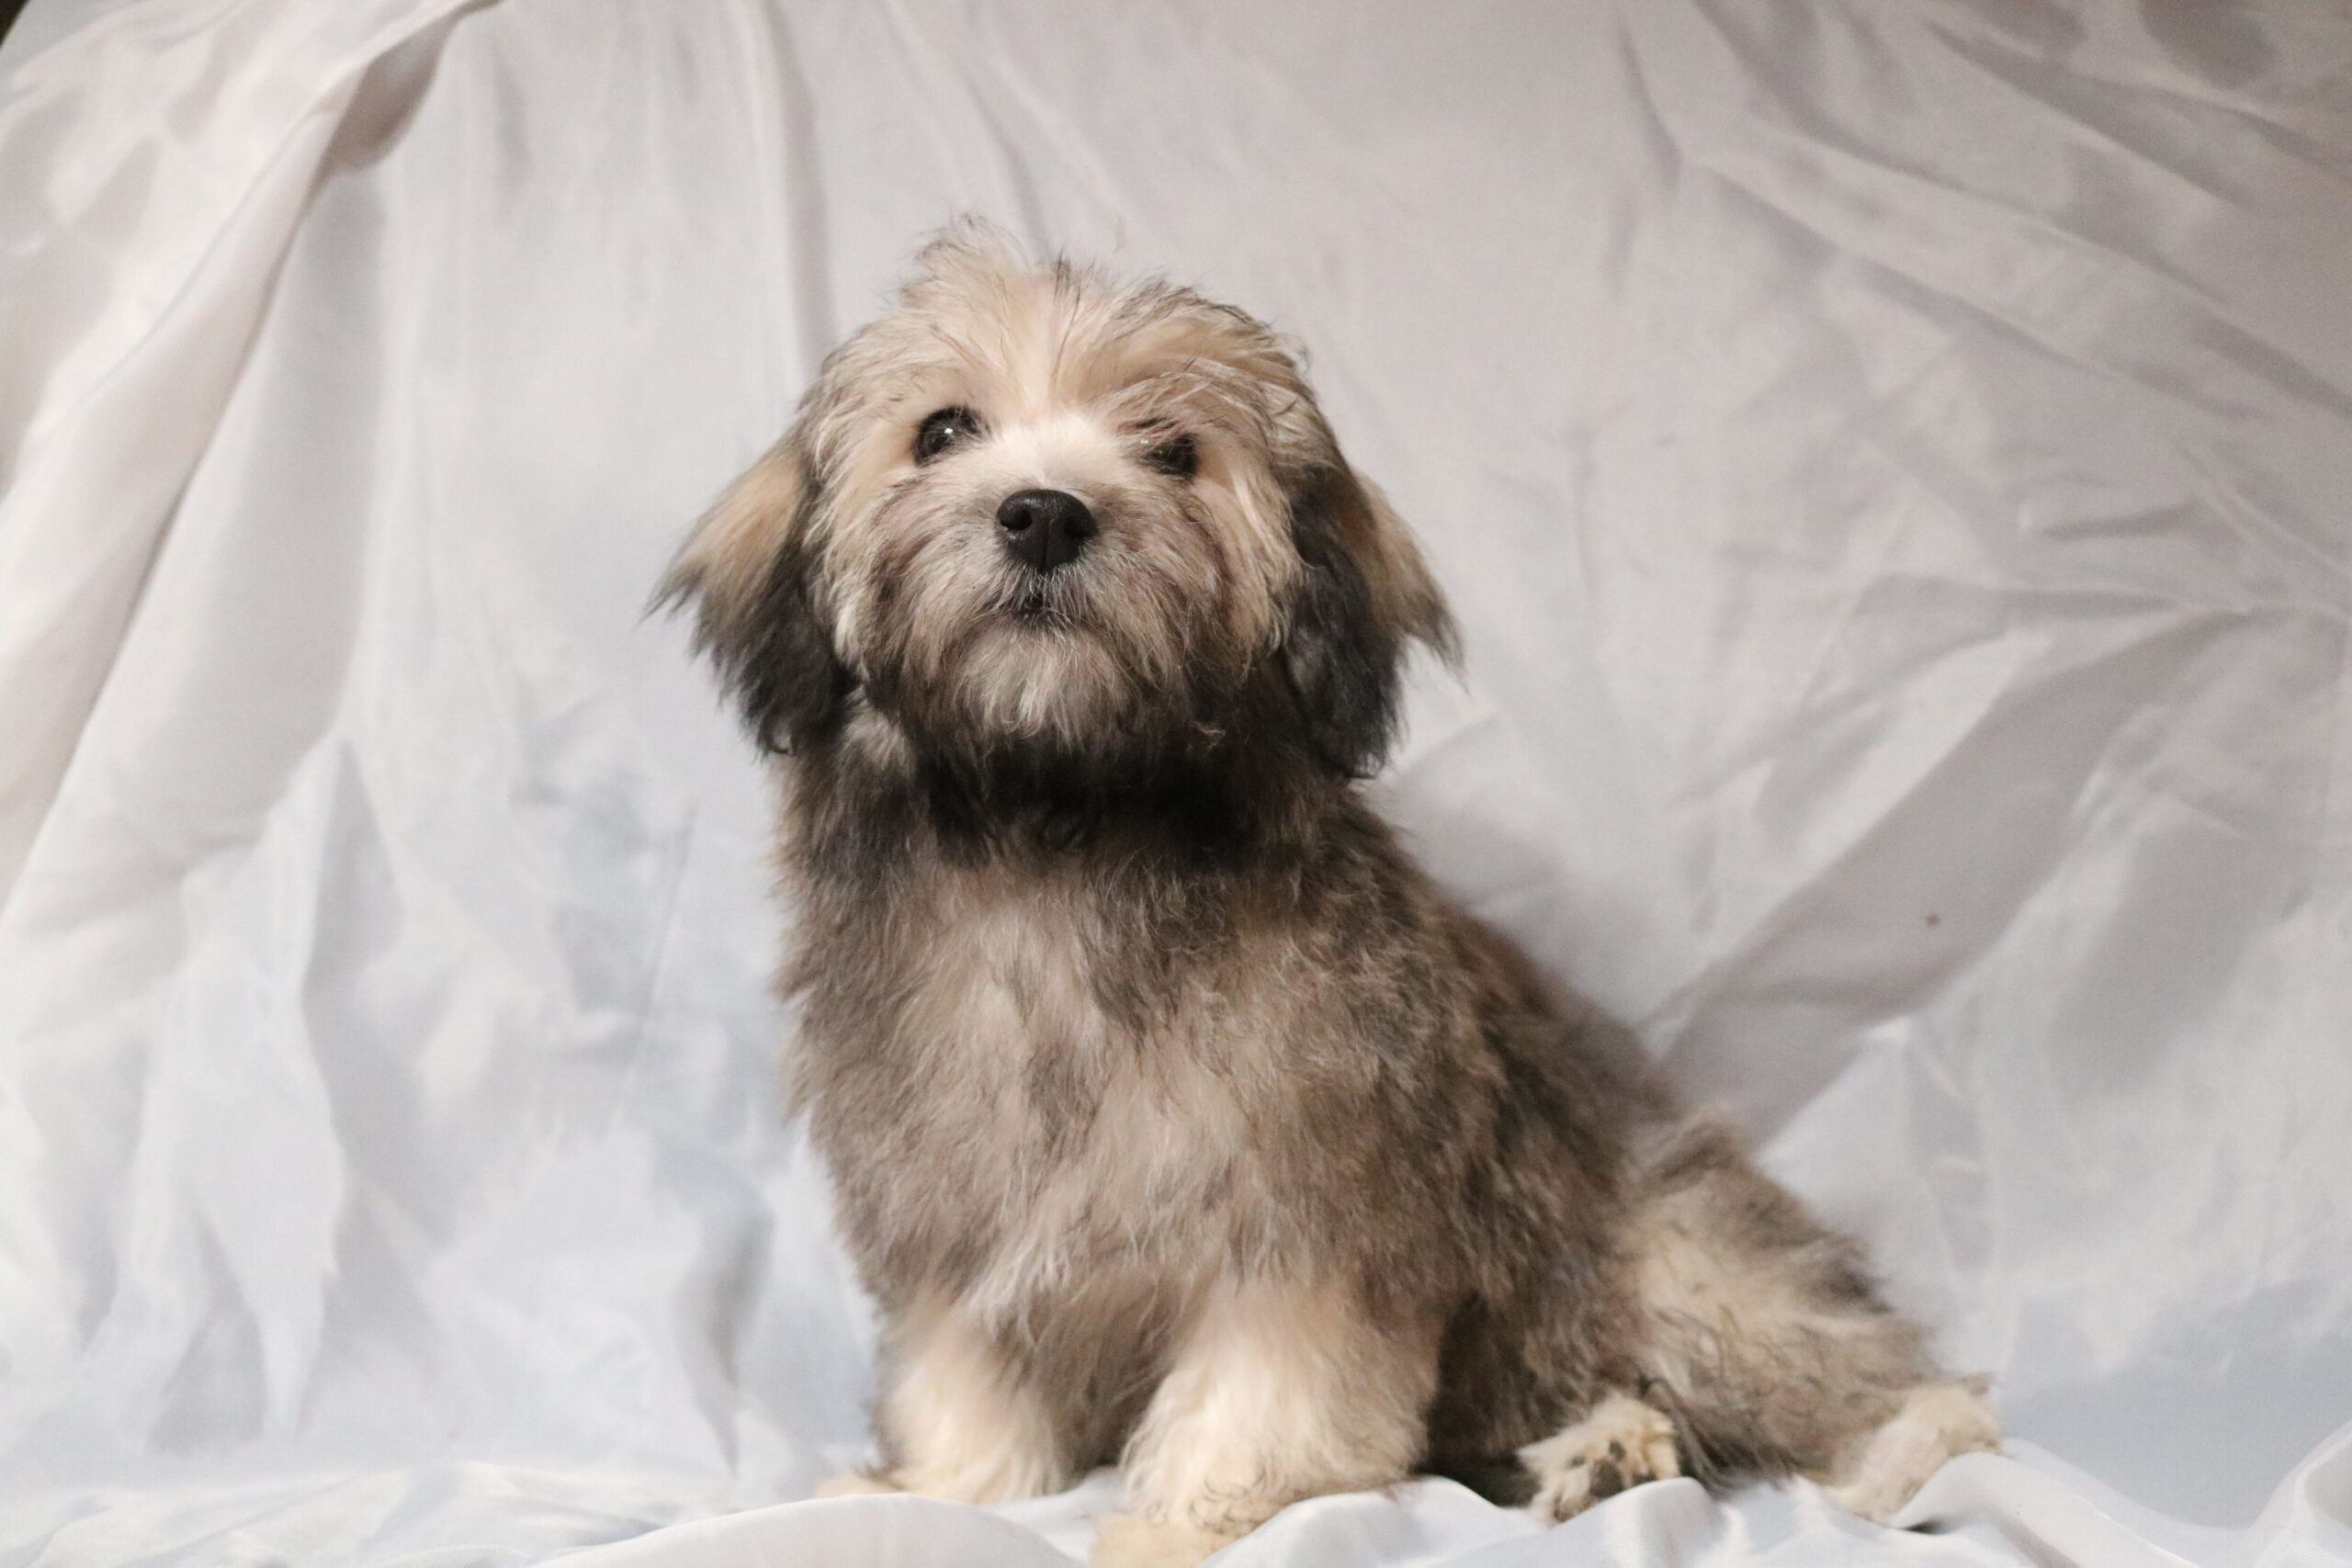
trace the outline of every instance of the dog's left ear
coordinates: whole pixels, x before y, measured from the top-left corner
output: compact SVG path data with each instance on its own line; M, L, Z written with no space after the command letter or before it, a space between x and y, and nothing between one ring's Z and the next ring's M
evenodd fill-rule
M697 612L695 643L717 666L761 746L772 752L788 752L828 732L841 721L855 681L837 652L815 586L810 517L819 501L819 484L797 427L733 483L698 524L656 592L658 607L692 604Z
M1393 739L1402 660L1409 641L1419 639L1450 660L1457 655L1454 626L1409 531L1374 487L1333 453L1332 461L1314 467L1289 490L1290 527L1303 568L1278 659L1313 749L1328 768L1358 779L1376 772Z

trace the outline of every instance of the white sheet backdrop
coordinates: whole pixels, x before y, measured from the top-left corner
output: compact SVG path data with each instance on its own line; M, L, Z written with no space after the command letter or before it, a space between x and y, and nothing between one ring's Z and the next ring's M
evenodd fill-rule
M875 309L917 234L959 209L990 213L1038 243L1174 271L1299 334L1349 447L1416 521L1470 632L1467 683L1423 679L1389 795L1448 883L1640 1027L1693 1092L1731 1101L1782 1174L1873 1245L1899 1299L1939 1325L1951 1360L1997 1371L2015 1452L1951 1466L1918 1506L1942 1535L1880 1535L1800 1487L1713 1503L1688 1482L1642 1488L1549 1535L1439 1483L1303 1506L1233 1553L1235 1562L2352 1563L2352 15L2297 0L1589 0L1577 4L1012 0L38 0L0 56L0 1564L520 1564L637 1536L578 1564L1035 1563L1080 1546L1109 1483L996 1515L910 1500L790 1501L862 1443L866 1328L827 1232L821 1181L776 1111L758 777L673 626L639 612L684 525L778 427L820 352Z

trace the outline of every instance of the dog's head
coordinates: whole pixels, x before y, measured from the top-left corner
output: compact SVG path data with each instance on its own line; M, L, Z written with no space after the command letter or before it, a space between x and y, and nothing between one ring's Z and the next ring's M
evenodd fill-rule
M1448 616L1409 535L1375 490L1350 468L1285 346L1251 317L1162 282L1122 285L1089 269L1026 265L989 230L964 224L927 246L895 312L856 333L829 357L787 434L701 521L669 577L667 593L698 604L700 643L720 666L763 743L783 751L824 743L856 716L893 728L917 755L1140 760L1254 743L1289 744L1332 771L1357 775L1378 764L1392 730L1400 659L1411 638L1450 649Z

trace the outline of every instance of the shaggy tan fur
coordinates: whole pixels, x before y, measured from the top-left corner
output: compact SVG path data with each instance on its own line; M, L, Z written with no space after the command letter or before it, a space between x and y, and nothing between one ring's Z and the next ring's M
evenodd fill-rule
M1682 1119L1601 1020L1552 1010L1515 951L1456 910L1405 854L1357 788L1388 746L1401 657L1414 640L1451 649L1449 620L1408 531L1342 457L1288 348L1250 317L1173 286L1023 262L987 231L961 227L926 249L899 307L829 358L790 432L704 519L670 579L782 778L780 862L797 920L785 983L802 1009L794 1089L835 1176L842 1228L888 1331L879 1468L850 1482L987 1502L1047 1490L1124 1456L1132 1511L1102 1531L1102 1562L1192 1562L1299 1498L1439 1469L1559 1517L1649 1477L1816 1474L1872 1517L1888 1517L1946 1455L1996 1440L1979 1394L1934 1370L1917 1329L1881 1303L1847 1244L1756 1170L1720 1127ZM1083 526L1068 561L1021 556L1001 506L1042 493Z

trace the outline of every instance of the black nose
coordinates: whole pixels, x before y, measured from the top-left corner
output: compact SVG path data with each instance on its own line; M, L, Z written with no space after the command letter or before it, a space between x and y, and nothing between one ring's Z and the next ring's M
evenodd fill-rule
M1095 518L1082 501L1071 494L1059 491L1035 489L1015 492L1001 502L996 517L1014 555L1035 571L1049 572L1075 558L1096 530Z

